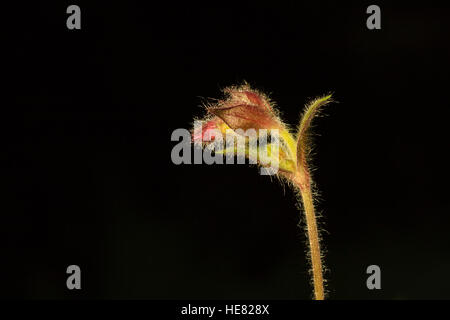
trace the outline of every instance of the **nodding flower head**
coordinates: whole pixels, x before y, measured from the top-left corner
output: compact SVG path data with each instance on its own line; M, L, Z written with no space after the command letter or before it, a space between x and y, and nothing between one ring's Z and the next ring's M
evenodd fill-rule
M281 120L273 102L264 94L252 88L247 84L243 85L230 87L223 90L225 97L224 99L218 100L205 106L207 113L206 117L202 120L202 124L201 128L194 128L192 139L194 143L200 143L204 146L211 145L216 139L216 135L220 134L224 137L229 134L240 136L244 135L246 141L248 141L247 130L252 129L256 131L265 130L271 138L271 142L264 144L259 144L254 151L260 155L263 151L270 159L271 163L277 163L279 167L280 173L285 173L294 172L296 165L296 145L295 140L288 128ZM220 149L219 145L216 145L215 152L226 154L237 151L236 149L224 148ZM278 139L273 139L272 131L276 131ZM252 150L246 152L247 158Z

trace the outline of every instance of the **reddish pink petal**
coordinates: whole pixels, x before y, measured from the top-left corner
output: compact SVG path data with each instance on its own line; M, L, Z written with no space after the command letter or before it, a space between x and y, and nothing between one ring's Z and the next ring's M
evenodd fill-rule
M214 129L218 129L217 125L219 120L218 118L205 122L207 123L203 123L202 127L201 132L194 132L192 136L192 141L195 142L207 142L215 140Z

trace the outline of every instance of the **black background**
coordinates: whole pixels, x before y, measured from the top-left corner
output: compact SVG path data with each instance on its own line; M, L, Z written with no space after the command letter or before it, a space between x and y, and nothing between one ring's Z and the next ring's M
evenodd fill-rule
M448 272L450 267L447 133L449 35L448 9L434 4L380 4L382 16L382 30L366 29L366 7L372 3L345 4L320 1L295 1L288 3L192 4L146 4L135 2L79 3L82 14L82 30L66 29L66 9L69 3L17 7L10 32L13 73L8 80L14 99L13 107L4 106L2 120L3 141L2 154L3 204L0 241L2 298L272 299L311 299L304 232L298 226L299 214L293 192L248 166L173 165L170 156L174 128L189 128L194 117L202 117L202 98L219 98L221 88L247 81L276 100L286 122L295 127L304 104L311 98L333 91L336 101L316 123L315 179L321 194L318 208L322 213L329 299L450 299ZM366 267L374 263L382 267L382 290L369 291L366 287ZM66 268L75 263L82 269L82 291L66 290Z

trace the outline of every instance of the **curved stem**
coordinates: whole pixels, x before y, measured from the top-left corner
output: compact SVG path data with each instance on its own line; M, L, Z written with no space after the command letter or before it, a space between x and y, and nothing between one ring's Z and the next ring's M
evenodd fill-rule
M294 181L297 186L300 190L301 197L306 219L306 225L309 243L310 257L312 272L315 300L324 300L324 292L323 275L319 237L312 194L311 187L306 176L299 175Z
M309 170L307 160L311 147L308 137L308 133L311 126L311 122L318 113L321 107L331 102L331 94L311 101L305 110L300 122L297 137L297 170L293 179L294 184L299 188L305 213L310 253L310 258L312 270L314 290L315 300L324 300L324 285L320 246L319 239L319 232L317 226L316 218L311 187L311 179Z

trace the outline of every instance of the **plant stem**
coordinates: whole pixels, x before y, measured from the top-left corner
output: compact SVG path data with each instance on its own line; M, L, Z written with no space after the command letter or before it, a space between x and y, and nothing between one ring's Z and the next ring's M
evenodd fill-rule
M308 235L310 254L315 299L318 300L324 300L324 294L323 275L319 237L312 194L311 187L308 180L309 174L297 176L294 182L300 190L302 201L306 219L306 226Z
M319 237L313 200L313 196L311 186L311 177L307 162L307 159L311 149L310 142L308 136L308 132L311 126L311 122L318 113L321 107L331 102L331 94L314 100L309 103L304 112L301 119L297 137L297 170L292 178L293 183L299 188L305 213L310 253L310 257L313 279L315 300L324 300L324 285Z

